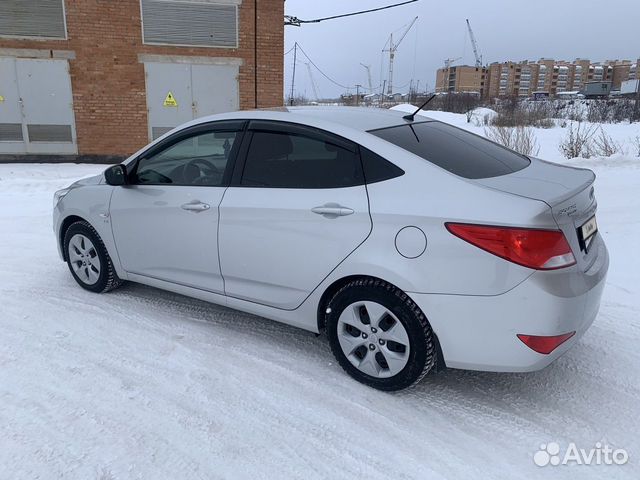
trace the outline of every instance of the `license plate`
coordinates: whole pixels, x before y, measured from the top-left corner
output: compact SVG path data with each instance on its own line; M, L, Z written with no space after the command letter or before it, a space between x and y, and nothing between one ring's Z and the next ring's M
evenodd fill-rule
M593 216L586 222L580 227L581 236L584 244L585 250L588 249L598 229L597 226L596 218L597 217Z

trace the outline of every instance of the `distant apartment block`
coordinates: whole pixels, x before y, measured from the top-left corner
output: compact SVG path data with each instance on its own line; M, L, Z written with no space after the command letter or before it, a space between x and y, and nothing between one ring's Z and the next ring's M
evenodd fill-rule
M485 85L487 72L487 68L483 67L463 66L451 66L448 68L442 68L437 71L436 88L437 92L476 93L485 96Z
M563 92L578 92L587 91L587 85L598 82L608 84L608 90L619 90L622 82L640 78L640 59L635 61L625 60L610 60L600 63L593 63L587 59L577 59L572 62L543 58L537 61L529 61L493 63L485 67L479 67L464 65L447 67L438 69L436 79L436 92L476 93L485 98L508 97L527 97L538 95L555 96Z

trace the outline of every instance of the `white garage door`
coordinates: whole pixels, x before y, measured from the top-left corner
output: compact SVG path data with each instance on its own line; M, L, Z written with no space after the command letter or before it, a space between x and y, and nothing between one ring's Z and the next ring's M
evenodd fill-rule
M77 150L72 94L68 60L19 59L10 57L0 57L0 153L19 154L33 153L38 154L76 154Z
M173 63L145 62L149 131L149 138L154 140L176 126L196 118L213 114L239 110L239 98L238 77L239 69L237 65L212 65Z

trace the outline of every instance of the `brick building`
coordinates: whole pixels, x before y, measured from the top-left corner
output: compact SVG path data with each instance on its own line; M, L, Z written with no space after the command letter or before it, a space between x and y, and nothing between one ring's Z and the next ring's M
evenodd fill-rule
M283 104L283 86L284 0L1 0L0 5L0 159L8 160L18 155L23 159L35 154L60 154L84 160L113 161L132 153L169 129L196 117L232 110L278 106Z
M442 68L437 71L436 88L437 93L451 92L464 93L477 93L484 97L485 91L485 78L487 71L485 67L465 66L452 66L448 68Z
M640 59L635 62L628 60L608 60L602 63L594 63L586 59L577 59L572 62L543 58L535 62L528 61L514 62L496 62L482 68L469 66L452 66L439 69L436 76L436 92L479 92L486 98L510 97L514 96L527 97L543 92L552 97L562 92L583 91L589 83L598 82L609 83L611 90L618 90L624 81L638 78Z

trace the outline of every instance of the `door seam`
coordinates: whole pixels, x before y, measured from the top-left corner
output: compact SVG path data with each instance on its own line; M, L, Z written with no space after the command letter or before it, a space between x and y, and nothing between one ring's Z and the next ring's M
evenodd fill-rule
M221 206L227 192L229 184L224 190L219 203L217 207L217 216L216 241L218 261L220 272L220 276L222 280L223 291L223 295L227 297L226 286L226 282L223 271L222 266L222 261L220 251L220 237L221 215Z

